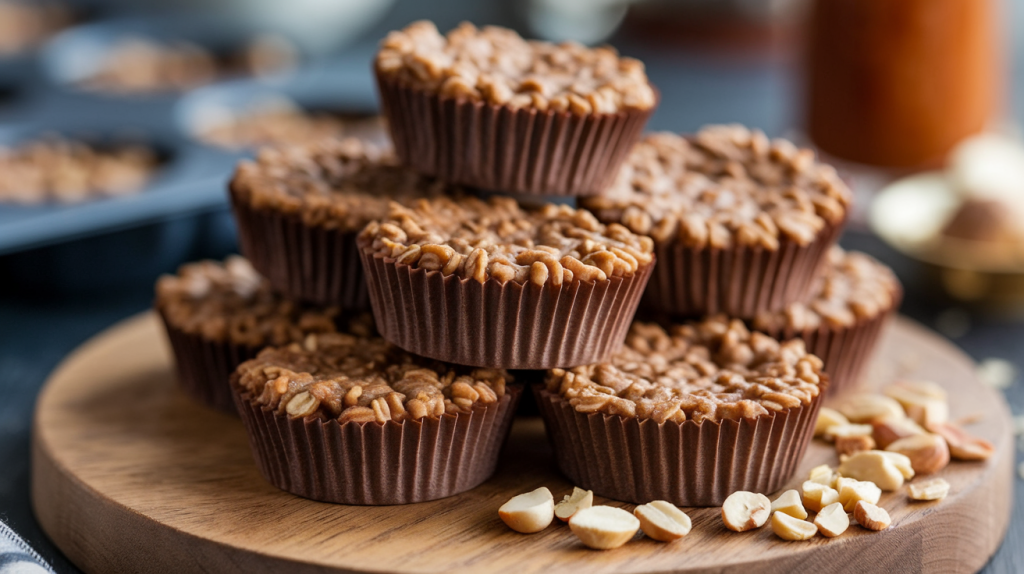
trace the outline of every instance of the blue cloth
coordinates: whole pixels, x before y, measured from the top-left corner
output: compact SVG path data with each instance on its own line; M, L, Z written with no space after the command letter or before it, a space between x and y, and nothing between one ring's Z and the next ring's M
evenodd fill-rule
M8 526L0 521L0 574L55 574L50 566L19 536Z

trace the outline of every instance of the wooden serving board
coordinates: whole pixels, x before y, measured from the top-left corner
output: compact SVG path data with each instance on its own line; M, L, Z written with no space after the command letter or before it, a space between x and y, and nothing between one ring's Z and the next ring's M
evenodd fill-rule
M885 494L880 502L894 517L891 529L876 533L853 526L839 538L784 543L767 527L740 535L724 529L718 508L688 509L694 530L680 541L664 545L641 536L619 549L604 552L585 549L559 521L537 535L517 535L500 522L496 509L511 496L545 484L559 498L573 486L557 473L539 419L518 419L496 475L480 487L449 499L407 506L351 507L309 501L277 490L260 478L239 420L193 403L175 387L169 350L156 316L148 313L122 322L81 347L56 370L39 398L33 432L32 502L42 527L71 560L88 572L391 572L695 572L973 572L982 566L1000 543L1010 520L1013 452L1009 410L999 395L977 381L971 361L953 345L903 319L890 326L866 381L868 387L883 385L900 376L933 379L950 390L952 417L982 416L969 430L994 442L998 450L987 463L952 463L941 475L953 485L949 498L937 503L909 503L904 492ZM797 487L813 465L838 463L830 446L815 440L789 487Z

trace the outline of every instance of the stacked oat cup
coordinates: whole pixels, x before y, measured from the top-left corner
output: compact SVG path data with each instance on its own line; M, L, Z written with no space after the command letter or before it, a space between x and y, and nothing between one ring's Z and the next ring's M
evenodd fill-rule
M429 22L418 22L385 38L373 66L395 149L379 150L357 140L332 140L261 151L256 160L241 163L229 187L244 258L190 264L157 284L157 307L166 324L184 390L209 405L240 413L261 473L275 486L303 497L345 504L402 504L442 498L473 488L492 475L522 393L535 394L560 469L577 485L613 499L638 503L660 498L684 506L718 505L736 489L771 493L791 477L805 451L823 395L854 385L884 323L898 304L901 289L889 270L867 257L834 247L849 209L849 192L832 168L817 163L812 152L738 126L714 126L689 136L641 133L659 98L640 62L604 48L526 41L510 30L464 24L444 36ZM529 388L513 379L528 370L538 371L545 382ZM635 321L638 309L656 320Z

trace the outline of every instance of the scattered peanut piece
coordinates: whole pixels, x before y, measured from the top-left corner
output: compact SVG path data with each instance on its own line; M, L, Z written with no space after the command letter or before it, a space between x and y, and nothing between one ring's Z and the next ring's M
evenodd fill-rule
M885 454L896 454L874 450L854 454L846 458L841 464L838 471L842 476L864 481L872 482L884 491L895 491L903 485L905 476L892 460ZM907 464L909 468L909 458Z
M881 420L889 418L905 418L906 414L900 403L890 397L871 393L862 393L847 397L838 407L839 412L845 416L852 423L870 423L876 420Z
M554 515L554 504L551 492L544 486L533 491L515 496L500 507L498 512L500 517L509 527L518 532L526 534L540 532L552 523Z
M897 440L886 447L886 451L899 453L909 458L912 468L916 474L929 474L937 472L946 467L950 461L950 451L944 438L935 434L921 434Z
M722 518L726 527L737 532L741 532L762 527L771 515L771 501L762 494L745 491L737 491L727 497L722 506Z
M671 542L683 537L690 532L692 525L691 520L687 514L672 504L666 501L657 500L646 504L638 506L634 511L634 515L639 519L641 528L645 535L655 540L663 542Z
M801 520L806 519L808 515L803 505L800 493L794 489L786 491L771 503L771 511L774 513L780 512Z
M781 512L775 512L772 516L772 529L775 534L784 540L793 541L798 541L807 540L813 537L818 531L818 526L804 520L796 518L788 514Z
M912 466L910 459L905 455L899 453L887 451L873 451L880 453L891 462L900 472L906 480L912 479L916 474Z
M948 419L948 396L945 389L935 383L928 381L900 381L889 386L882 391L886 396L898 402L906 412L907 417L922 425L945 423Z
M851 424L842 425L834 425L825 430L822 438L829 441L833 441L841 437L871 436L873 432L873 427L868 424Z
M932 501L944 499L947 496L950 489L950 485L945 479L939 478L935 478L921 482L909 484L909 498L913 500L922 501Z
M837 436L835 439L835 448L837 455L849 455L858 452L866 451L875 449L876 443L871 435L858 435L856 436Z
M836 481L839 477L828 464L823 464L811 469L808 480L814 482L835 488Z
M871 530L880 531L888 528L891 524L891 518L886 510L874 504L864 501L859 501L854 510L854 517L858 524L867 529Z
M554 508L554 512L555 516L564 522L569 520L577 511L587 508L590 508L593 504L593 492L589 490L584 490L574 486L573 492L569 495L565 495L562 501L556 504Z
M822 535L829 538L838 536L845 532L848 528L850 523L849 516L841 503L832 503L821 510L814 519L814 524Z
M928 433L925 429L912 420L903 418L905 419L886 419L872 423L873 429L872 435L875 440L878 447L884 449L897 440L908 437Z
M986 440L971 435L959 427L950 423L928 425L926 429L943 437L946 441L952 458L957 460L970 461L978 461L987 460L994 452L994 446Z
M900 402L902 398L909 396L916 398L920 397L929 398L946 402L948 401L948 393L942 386L932 381L920 380L902 380L891 384L882 390L883 394Z
M825 407L819 409L814 432L814 437L819 437L823 436L828 428L832 426L847 425L851 423L848 419L836 410Z
M828 505L839 501L839 493L834 489L829 486L810 481L805 481L802 486L802 501L805 508L811 511L818 512L824 507Z
M632 514L620 508L605 506L593 506L589 508L578 510L568 522L570 528L583 544L591 548L601 550L613 549L621 546L631 539L640 528L640 520Z
M837 480L837 489L839 493L839 502L843 505L845 512L852 512L858 502L863 501L869 502L873 504L877 504L881 496L881 489L874 482L856 480L852 478L843 477Z

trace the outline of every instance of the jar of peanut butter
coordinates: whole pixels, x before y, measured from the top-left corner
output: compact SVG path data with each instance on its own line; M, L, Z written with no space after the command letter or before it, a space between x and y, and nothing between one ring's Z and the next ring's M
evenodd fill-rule
M914 167L937 163L964 137L982 131L1002 103L1003 75L1002 41L998 26L998 0L813 0L809 17L807 65L808 105L808 131L813 141L827 153L848 160L885 167Z

